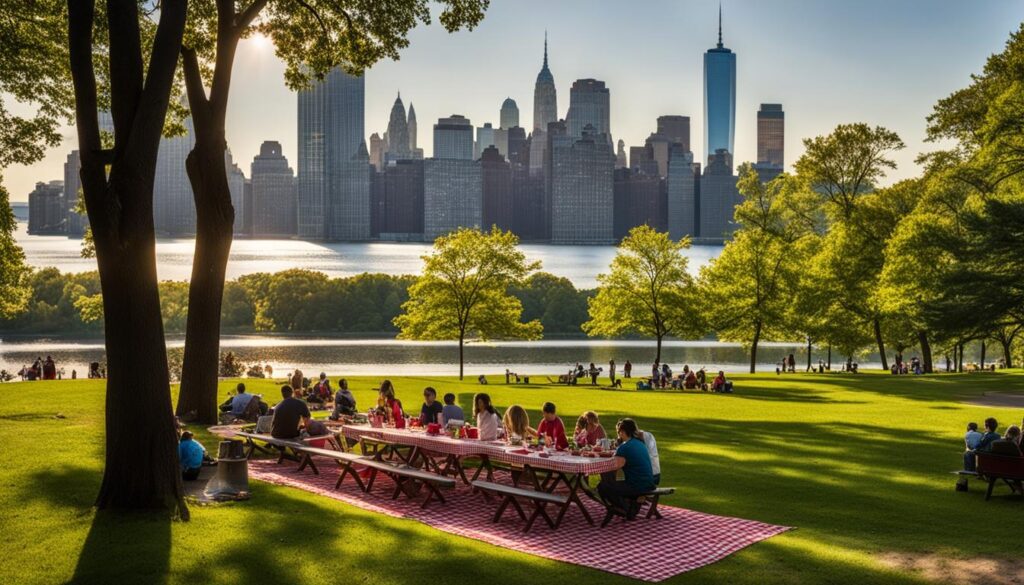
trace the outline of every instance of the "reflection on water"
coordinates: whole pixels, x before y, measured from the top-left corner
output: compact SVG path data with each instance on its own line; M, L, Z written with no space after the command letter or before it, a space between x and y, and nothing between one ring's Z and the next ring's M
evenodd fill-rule
M297 367L308 375L324 371L334 375L457 375L457 345L453 342L417 342L393 340L367 340L230 336L222 339L222 351L233 351L243 363L268 362L278 374ZM579 362L587 366L591 361L607 370L609 360L614 358L620 370L627 359L634 364L634 376L648 374L654 357L655 343L646 341L546 340L530 342L469 343L466 349L466 373L475 376L482 373L498 375L508 368L521 374L558 375ZM53 355L68 377L74 368L81 374L87 371L87 363L103 360L104 348L100 341L26 340L0 341L0 367L15 371L39 356ZM662 358L678 373L686 363L694 368L705 367L710 371L721 369L732 372L747 371L748 355L738 344L701 341L668 341L663 344ZM770 371L784 356L793 353L801 370L806 364L806 349L793 344L774 343L762 345L759 351L759 370ZM167 342L170 347L182 347L183 341L179 339ZM833 356L838 367L839 356Z
M275 272L296 267L321 271L332 277L350 276L366 272L396 275L420 273L422 263L421 256L430 250L429 244L380 242L360 243L320 243L295 240L253 240L239 239L234 242L227 270L227 277L232 279L255 272ZM558 246L525 244L520 247L529 260L540 260L544 271L568 278L579 288L592 288L596 286L596 274L606 271L615 251L614 246ZM59 236L28 236L25 223L19 223L16 237L26 254L28 264L34 267L56 267L65 272L80 272L96 269L95 260L80 258L81 241ZM161 280L186 280L190 279L194 242L190 239L160 239L157 244L158 275ZM721 246L694 246L689 252L690 269L693 273L721 252Z

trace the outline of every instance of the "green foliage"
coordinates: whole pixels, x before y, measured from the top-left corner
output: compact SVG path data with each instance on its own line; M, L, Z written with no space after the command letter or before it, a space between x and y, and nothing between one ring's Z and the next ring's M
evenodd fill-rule
M578 291L568 279L543 272L538 272L531 275L523 285L511 287L510 292L519 299L523 306L523 320L528 321L539 320L546 335L579 335L583 333L581 326L587 319L587 301L590 294L585 291Z
M218 377L241 377L246 370L246 366L238 360L233 352L229 351L221 354Z
M25 263L25 256L23 250L17 245L14 235L16 228L16 221L9 203L9 194L1 183L0 186L0 319L9 319L21 313L26 309L31 290L26 286L29 270ZM2 175L0 175L0 184L2 181Z
M684 338L702 337L706 329L693 277L687 271L688 260L682 252L690 246L689 238L677 242L648 226L644 225L633 228L620 244L608 272L597 276L599 285L596 295L588 300L589 320L582 326L587 335L609 337L632 333L655 338L658 343L657 357L660 361L661 339L671 335Z
M494 227L489 233L463 228L435 240L432 253L423 257L425 264L423 271L409 289L409 299L402 305L403 313L393 320L400 329L399 338L435 340L458 340L460 349L460 378L462 373L461 347L466 338L492 339L497 338L514 338L535 339L540 337L543 330L540 321L521 322L522 305L519 299L509 293L510 287L522 284L529 273L540 268L539 262L528 263L518 247L518 238L511 232L506 232Z

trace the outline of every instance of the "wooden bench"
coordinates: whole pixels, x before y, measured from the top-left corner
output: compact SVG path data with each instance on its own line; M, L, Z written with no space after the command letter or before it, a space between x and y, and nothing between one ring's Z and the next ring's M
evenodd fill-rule
M990 500L995 484L1000 480L1007 484L1013 491L1017 491L1016 485L1020 485L1024 480L1024 457L1017 455L1003 455L984 452L979 452L977 456L977 477L989 481L985 500Z
M537 518L541 517L546 521L550 528L555 529L559 526L570 503L569 497L537 490L533 490L486 481L480 480L472 482L473 488L485 494L495 494L504 497L497 510L491 522L497 523L510 505L526 523L523 531L528 532ZM545 509L548 504L559 506L559 513L556 520L552 520ZM518 499L526 500L532 503L534 510L528 518Z
M404 464L397 465L369 458L360 459L359 464L370 469L370 478L366 485L365 491L369 492L372 487L378 472L383 473L391 478L396 485L391 499L397 499L400 494L404 493L411 499L417 495L421 487L425 486L429 491L420 508L425 508L434 498L443 503L445 499L439 488L453 489L456 484L455 479L441 476Z
M285 459L300 461L300 470L304 469L306 465L310 465L316 474L318 471L312 461L305 461L299 451L307 446L299 441L292 439L279 439L267 434L261 434L245 432L236 432L235 436L244 438L246 442L246 450L245 455L246 459L250 459L256 450L273 455L272 451L257 444L257 441L279 448L278 464ZM287 455L289 450L293 452L291 456Z
M640 495L636 498L645 498L645 502L641 506L641 511L645 505L648 509L645 518L648 519L652 518L661 519L662 517L658 510L658 506L661 496L674 494L676 488L672 487L657 487L655 489ZM625 510L606 504L606 514L602 522L601 527L606 527L616 515L625 518L628 516Z

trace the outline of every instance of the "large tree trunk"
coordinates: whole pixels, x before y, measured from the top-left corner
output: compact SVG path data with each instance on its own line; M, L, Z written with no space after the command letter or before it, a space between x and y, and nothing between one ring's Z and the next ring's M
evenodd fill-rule
M1005 364L1007 368L1013 368L1012 351L1012 340L1002 339L1000 341L1002 348L1004 359Z
M809 335L807 341L807 366L806 371L810 372L812 368L812 341Z
M197 230L190 288L181 388L176 413L184 417L194 417L201 423L214 424L218 421L217 404L221 310L227 264L233 237L234 214L225 169L225 144L221 139L198 142L187 158L186 166L193 190L197 213Z
M832 351L831 344L828 345L827 354L827 370L830 371L831 369L831 361Z
M464 379L464 333L460 333L458 342L459 364L459 377L460 381Z
M986 340L982 338L981 342L980 353L980 367L983 371L985 369L986 351Z
M888 370L889 368L880 326L880 322L878 318L873 320L874 332L881 360L881 366L883 370Z
M924 373L929 374L933 373L932 351L927 336L927 332L922 330L917 333L919 343L922 353L922 365Z
M656 339L656 355L655 362L661 363L662 346L663 334L657 334Z
M758 345L762 328L762 323L758 320L755 325L751 348L749 370L751 374L756 373L756 365Z
M964 343L958 343L955 350L956 354L955 356L956 362L955 368L958 373L963 373L964 347Z
M103 150L100 137L93 40L95 17L94 0L68 0L68 32L71 73L74 87L78 142L81 153L80 179L94 239L103 299L108 378L106 399L104 475L96 503L99 508L177 510L183 518L188 519L178 463L176 437L170 399L168 370L157 282L153 214L153 189L157 154L185 24L186 0L166 0L160 4L160 15L147 69L143 67L138 4L129 0L108 0L106 7L109 43L110 112L114 123L114 149Z

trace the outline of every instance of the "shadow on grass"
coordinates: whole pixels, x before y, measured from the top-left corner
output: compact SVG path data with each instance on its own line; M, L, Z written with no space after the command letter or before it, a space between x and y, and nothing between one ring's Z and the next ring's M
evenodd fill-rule
M71 583L105 583L168 583L171 547L171 520L166 514L137 512L131 513L100 511L95 516L79 556Z

